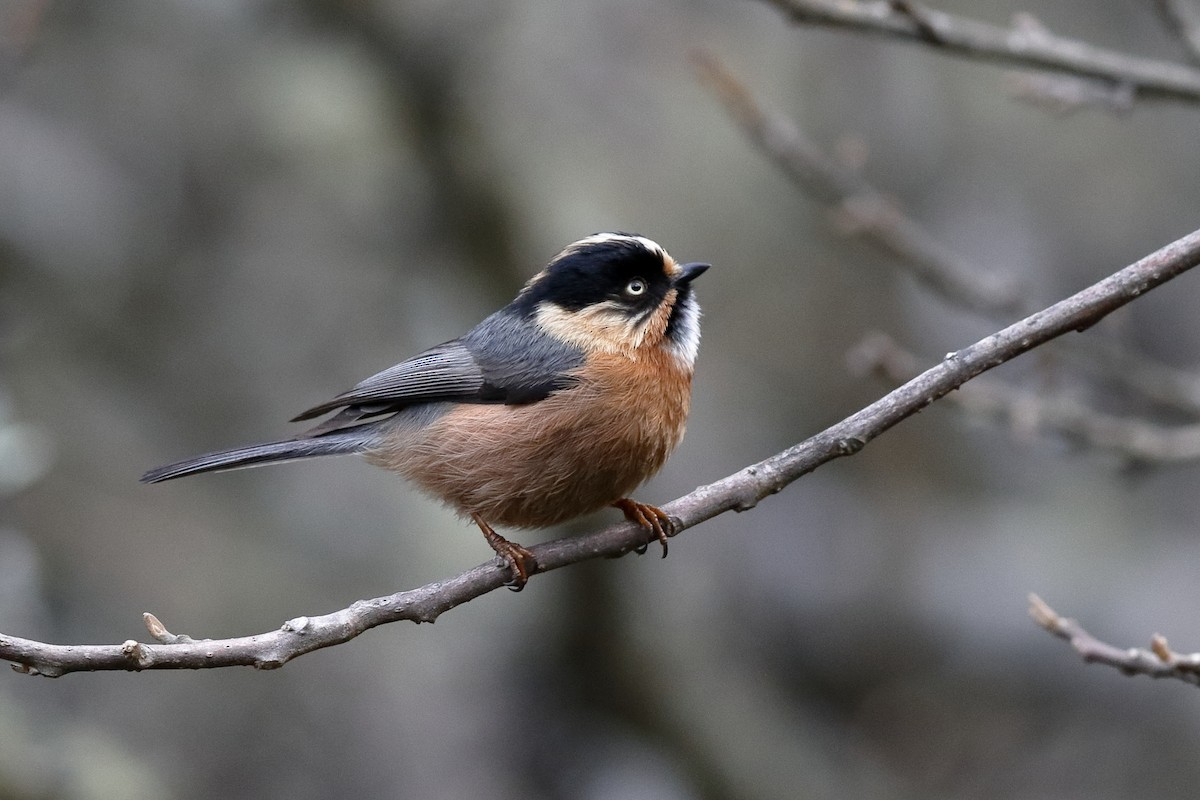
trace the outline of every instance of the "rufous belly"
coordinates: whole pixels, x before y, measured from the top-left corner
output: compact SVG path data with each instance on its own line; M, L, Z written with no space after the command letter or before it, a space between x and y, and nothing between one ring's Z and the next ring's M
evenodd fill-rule
M617 353L592 355L578 385L527 405L456 404L424 426L398 424L385 437L383 446L366 454L368 461L400 473L463 514L476 513L492 525L525 528L549 526L602 508L621 498L658 471L683 437L690 399L691 372L682 370L672 356L657 351L633 361Z

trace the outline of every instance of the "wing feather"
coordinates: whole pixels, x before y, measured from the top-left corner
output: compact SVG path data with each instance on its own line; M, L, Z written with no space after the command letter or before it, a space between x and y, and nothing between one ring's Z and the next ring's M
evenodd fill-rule
M301 413L293 421L309 420L335 410L345 409L304 435L353 426L368 418L388 414L415 403L451 402L521 404L535 402L575 382L574 372L584 361L582 350L536 329L530 320L509 307L488 317L465 336L432 348L366 379L352 389Z
M469 398L479 392L484 383L483 374L471 353L459 339L438 346L380 372L362 381L352 389L307 410L291 421L301 421L314 418L341 407L381 404L385 407L375 413L384 413L392 406L441 400Z

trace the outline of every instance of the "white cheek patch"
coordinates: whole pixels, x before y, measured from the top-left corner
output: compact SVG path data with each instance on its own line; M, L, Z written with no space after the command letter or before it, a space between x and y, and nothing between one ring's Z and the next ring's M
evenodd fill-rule
M673 322L675 326L671 337L668 341L668 347L679 360L689 369L693 367L697 357L700 340L700 309L693 297L689 295L685 301L676 308L676 317Z

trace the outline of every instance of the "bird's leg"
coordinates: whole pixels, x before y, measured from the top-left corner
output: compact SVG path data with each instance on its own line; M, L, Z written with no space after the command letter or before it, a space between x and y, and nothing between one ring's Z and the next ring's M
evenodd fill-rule
M507 585L511 591L520 591L524 588L529 576L537 571L538 567L534 554L519 544L509 541L497 533L477 514L472 512L471 517L481 530L488 544L507 565L511 575L511 580Z
M673 536L675 532L675 526L669 515L655 506L644 504L628 498L623 498L610 504L623 512L627 520L634 522L654 533L662 547L662 557L666 558L668 550L668 537ZM641 553L645 551L645 545L637 551Z

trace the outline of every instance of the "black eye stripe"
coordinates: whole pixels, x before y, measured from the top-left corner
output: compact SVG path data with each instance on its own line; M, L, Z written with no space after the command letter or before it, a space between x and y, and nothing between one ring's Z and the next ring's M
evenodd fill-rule
M540 277L518 297L517 304L526 314L532 313L539 303L548 301L568 311L575 311L613 299L627 298L637 300L640 312L642 303L659 302L669 289L672 281L665 274L662 254L648 249L637 240L614 239L588 243L569 249L549 265ZM643 290L636 294L629 291L631 282L641 279Z

